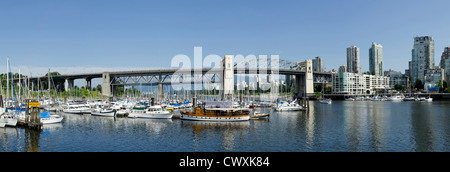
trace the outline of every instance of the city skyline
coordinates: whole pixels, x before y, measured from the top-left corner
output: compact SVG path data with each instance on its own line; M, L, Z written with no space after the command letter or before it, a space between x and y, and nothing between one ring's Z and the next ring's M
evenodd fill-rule
M185 2L181 1L163 2L128 1L71 1L67 2L53 1L45 1L22 3L11 1L1 1L0 6L0 35L0 55L4 60L0 64L0 71L6 71L6 56L10 57L13 72L17 72L20 66L22 71L30 70L34 76L47 73L49 67L53 71L64 72L56 69L66 69L67 73L79 71L84 68L93 72L97 70L113 70L120 68L135 70L142 69L170 67L170 59L177 54L192 55L194 46L203 46L204 54L233 55L241 54L245 56L251 54L280 55L280 58L292 61L302 61L319 56L324 60L324 68L338 70L340 65L346 64L346 48L354 44L360 48L360 66L363 72L369 71L369 55L368 51L373 41L383 45L383 54L384 70L392 69L403 73L411 59L412 42L416 36L432 36L435 41L435 64L439 64L439 55L443 52L444 48L450 46L450 26L442 23L450 13L446 8L448 1L394 1L361 2L357 1L284 2L272 1L265 2L253 1L238 1L210 3L206 1ZM415 10L421 8L433 9L433 13L429 15L418 14ZM161 58L168 59L161 62ZM409 9L400 11L397 9Z

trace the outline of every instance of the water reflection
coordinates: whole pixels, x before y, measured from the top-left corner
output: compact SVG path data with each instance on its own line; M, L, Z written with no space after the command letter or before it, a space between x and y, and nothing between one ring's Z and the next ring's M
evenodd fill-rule
M224 122L202 121L181 121L181 128L188 129L192 132L192 145L195 151L201 151L206 148L204 143L201 143L208 139L215 138L220 138L220 140L215 140L212 142L219 142L222 148L227 151L233 151L236 144L234 139L250 128L250 121L234 122Z
M25 129L25 142L24 151L29 152L39 152L39 142L40 136L42 132L42 129Z
M413 136L411 141L413 142L415 146L413 151L434 151L435 135L434 126L432 122L434 119L433 120L434 115L432 115L432 108L430 103L419 103L414 106L412 106L411 121L412 128L411 128ZM430 115L425 115L425 114L429 114Z

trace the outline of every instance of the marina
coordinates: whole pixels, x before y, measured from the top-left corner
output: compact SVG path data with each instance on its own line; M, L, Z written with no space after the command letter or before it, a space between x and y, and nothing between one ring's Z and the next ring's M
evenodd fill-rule
M195 152L212 151L226 152L230 151L271 152L320 152L324 151L377 152L414 152L431 151L444 152L449 150L450 146L448 135L450 119L447 113L450 109L450 102L445 101L425 102L406 101L400 102L378 101L335 101L331 104L323 104L318 101L310 101L310 107L308 111L297 111L281 112L268 108L258 107L257 112L271 114L267 118L237 122L195 121L175 118L169 119L156 119L94 116L90 114L72 114L61 112L51 112L64 118L61 123L43 125L41 132L21 127L10 127L0 128L0 152L20 152L27 151L56 152L60 151L79 152L89 151L102 152L126 152L130 151L151 152ZM24 135L31 131L40 133L35 137L25 137ZM29 143L38 143L33 145Z
M32 1L25 3L10 1L0 3L1 24L0 45L0 152L249 152L450 152L450 36L447 22L450 10L444 9L450 5L443 2L336 2L291 1L287 3L275 1L215 2L176 1L91 1ZM181 155L186 159L179 167L186 167L186 161L197 159L190 167L208 162L208 169L218 164L228 167L228 161L221 161L216 158ZM225 157L239 166L242 160L251 165L267 157ZM277 168L291 162L275 158L269 161ZM296 166L306 162L293 157ZM427 16L420 12L425 9L431 9ZM153 160L144 158L147 162L154 164ZM317 158L303 157L312 160Z

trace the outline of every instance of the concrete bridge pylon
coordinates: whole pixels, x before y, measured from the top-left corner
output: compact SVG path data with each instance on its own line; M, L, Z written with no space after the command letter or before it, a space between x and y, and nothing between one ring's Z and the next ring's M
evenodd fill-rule
M112 97L111 90L111 81L110 83L111 77L110 79L110 74L109 72L106 72L102 73L102 94L103 96Z

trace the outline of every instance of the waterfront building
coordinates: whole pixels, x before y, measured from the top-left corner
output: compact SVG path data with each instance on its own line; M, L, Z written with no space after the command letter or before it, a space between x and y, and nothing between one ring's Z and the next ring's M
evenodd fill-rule
M333 83L332 88L332 92L335 94L348 94L352 95L369 94L376 94L377 92L381 92L385 90L390 89L389 82L389 77L383 76L370 75L353 73L347 72L340 72L338 73L332 74L332 79Z
M322 59L318 56L316 57L314 57L316 58L312 60L313 70L315 72L325 72L324 63L323 59Z
M441 69L445 70L444 71L444 80L448 83L450 83L450 47L445 47L444 52L442 54L440 64Z
M414 82L418 79L419 79L423 82L424 81L425 71L426 69L430 69L434 68L434 42L431 36L423 36L419 37L415 37L414 40L414 47L412 50L412 62L410 71L411 73L411 77Z
M402 85L403 89L404 90L409 88L409 76L407 73L403 74L402 73L398 71L394 71L390 69L389 71L384 71L384 76L390 77L389 78L389 84L390 88L395 88L395 85L400 84L398 85Z
M369 72L375 75L379 75L382 76L384 75L383 70L384 72L383 65L383 48L381 44L377 44L374 42L373 42L371 47L369 50Z
M360 57L359 48L354 45L348 48L347 49L347 72L354 73L356 73L361 74L362 72L360 65Z
M424 72L424 82L425 82L424 86L424 90L428 92L437 93L439 90L438 86L440 79L442 83L443 79L444 81L444 70L437 66L435 68L431 69L426 69Z

